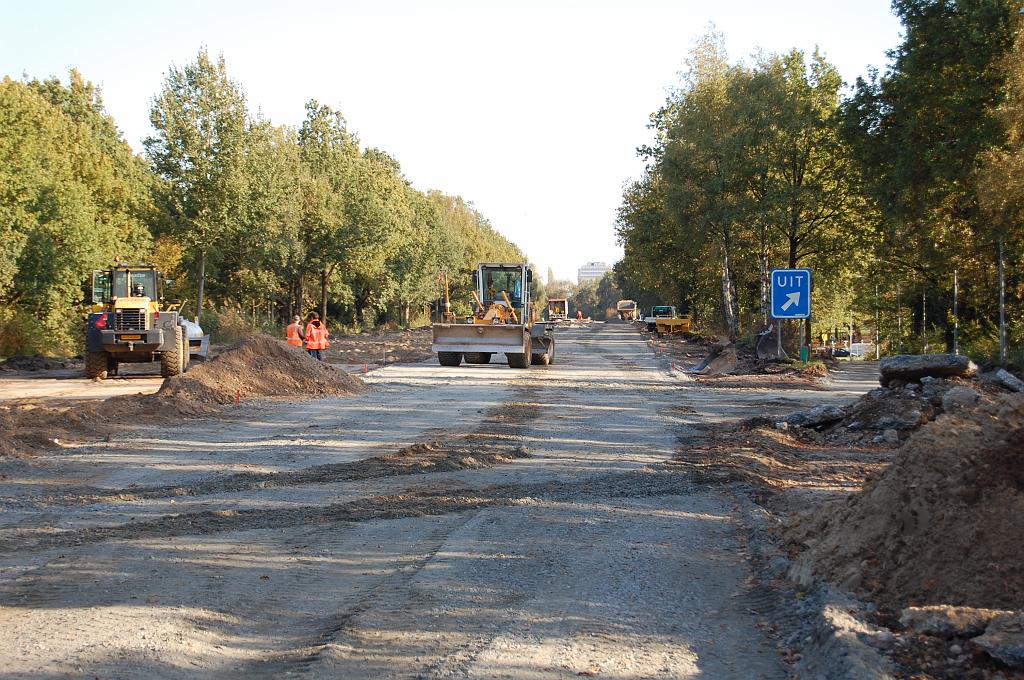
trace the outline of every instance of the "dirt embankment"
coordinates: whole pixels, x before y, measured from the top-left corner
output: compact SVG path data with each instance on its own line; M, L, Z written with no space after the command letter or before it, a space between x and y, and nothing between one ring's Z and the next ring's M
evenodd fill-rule
M139 422L158 422L190 415L213 414L237 399L273 397L305 398L354 395L365 391L365 386L361 380L329 365L312 359L305 352L265 335L255 335L247 338L221 352L207 362L193 364L185 374L168 379L156 394L143 396L119 396L101 401L85 403L71 401L60 403L36 400L13 400L0 403L0 427L5 435L0 440L0 456L33 455L47 449L103 438Z
M784 535L787 541L802 552L797 565L896 610L912 604L942 604L1001 609L1024 609L1024 563L1021 559L1021 546L1024 539L1024 395L1005 395L992 402L949 411L916 432L896 454L892 465L877 475L869 476L862 491L794 519Z

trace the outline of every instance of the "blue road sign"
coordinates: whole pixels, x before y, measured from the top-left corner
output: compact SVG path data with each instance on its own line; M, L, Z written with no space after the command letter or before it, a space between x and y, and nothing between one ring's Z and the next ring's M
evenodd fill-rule
M805 319L811 317L811 269L776 269L771 272L771 314L774 319Z

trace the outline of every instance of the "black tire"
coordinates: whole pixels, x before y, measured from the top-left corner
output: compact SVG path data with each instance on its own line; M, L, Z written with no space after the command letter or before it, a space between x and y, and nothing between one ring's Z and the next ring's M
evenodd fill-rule
M441 366L456 367L461 364L463 358L463 354L459 352L438 352L438 360Z
M467 364L489 364L493 353L485 352L466 352L464 355L464 359Z
M531 355L526 353L506 353L507 363L510 368L524 369L530 366Z
M182 328L183 349L182 352L183 372L187 370L191 362L190 343L184 328Z
M119 363L113 354L108 354L107 369L108 376L115 376L119 374Z
M548 365L550 361L547 353L542 354L531 354L531 364L544 366Z
M181 374L183 369L182 353L183 339L182 329L176 326L175 333L175 340L172 348L164 352L161 356L161 377L168 378Z
M85 373L87 378L102 380L108 376L108 369L109 353L105 351L91 351L87 353L85 365Z

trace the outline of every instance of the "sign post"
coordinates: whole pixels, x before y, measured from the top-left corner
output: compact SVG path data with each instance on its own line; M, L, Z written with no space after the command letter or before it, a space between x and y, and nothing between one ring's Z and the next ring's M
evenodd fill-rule
M810 269L776 269L771 271L771 316L778 321L785 319L807 319L811 317L811 290L812 274ZM781 323L778 323L777 354L782 358L782 334Z

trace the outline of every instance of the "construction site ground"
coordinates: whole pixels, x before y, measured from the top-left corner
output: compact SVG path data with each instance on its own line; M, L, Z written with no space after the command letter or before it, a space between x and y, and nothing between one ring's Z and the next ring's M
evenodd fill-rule
M514 371L503 364L442 368L433 360L388 365L365 375L370 389L351 396L301 400L245 400L210 417L140 423L100 441L0 461L0 655L3 678L96 677L217 678L221 677L472 678L787 678L801 667L800 608L779 595L766 515L811 501L779 501L763 489L790 484L809 496L837 496L857 488L866 473L885 462L885 449L833 461L793 454L780 475L778 461L735 458L775 435L742 425L755 415L772 419L809 406L849 403L877 385L877 366L854 363L825 380L792 382L781 389L755 383L710 385L687 374L682 359L664 355L631 325L607 323L558 329L555 365ZM0 375L0 397L22 396L20 378Z

